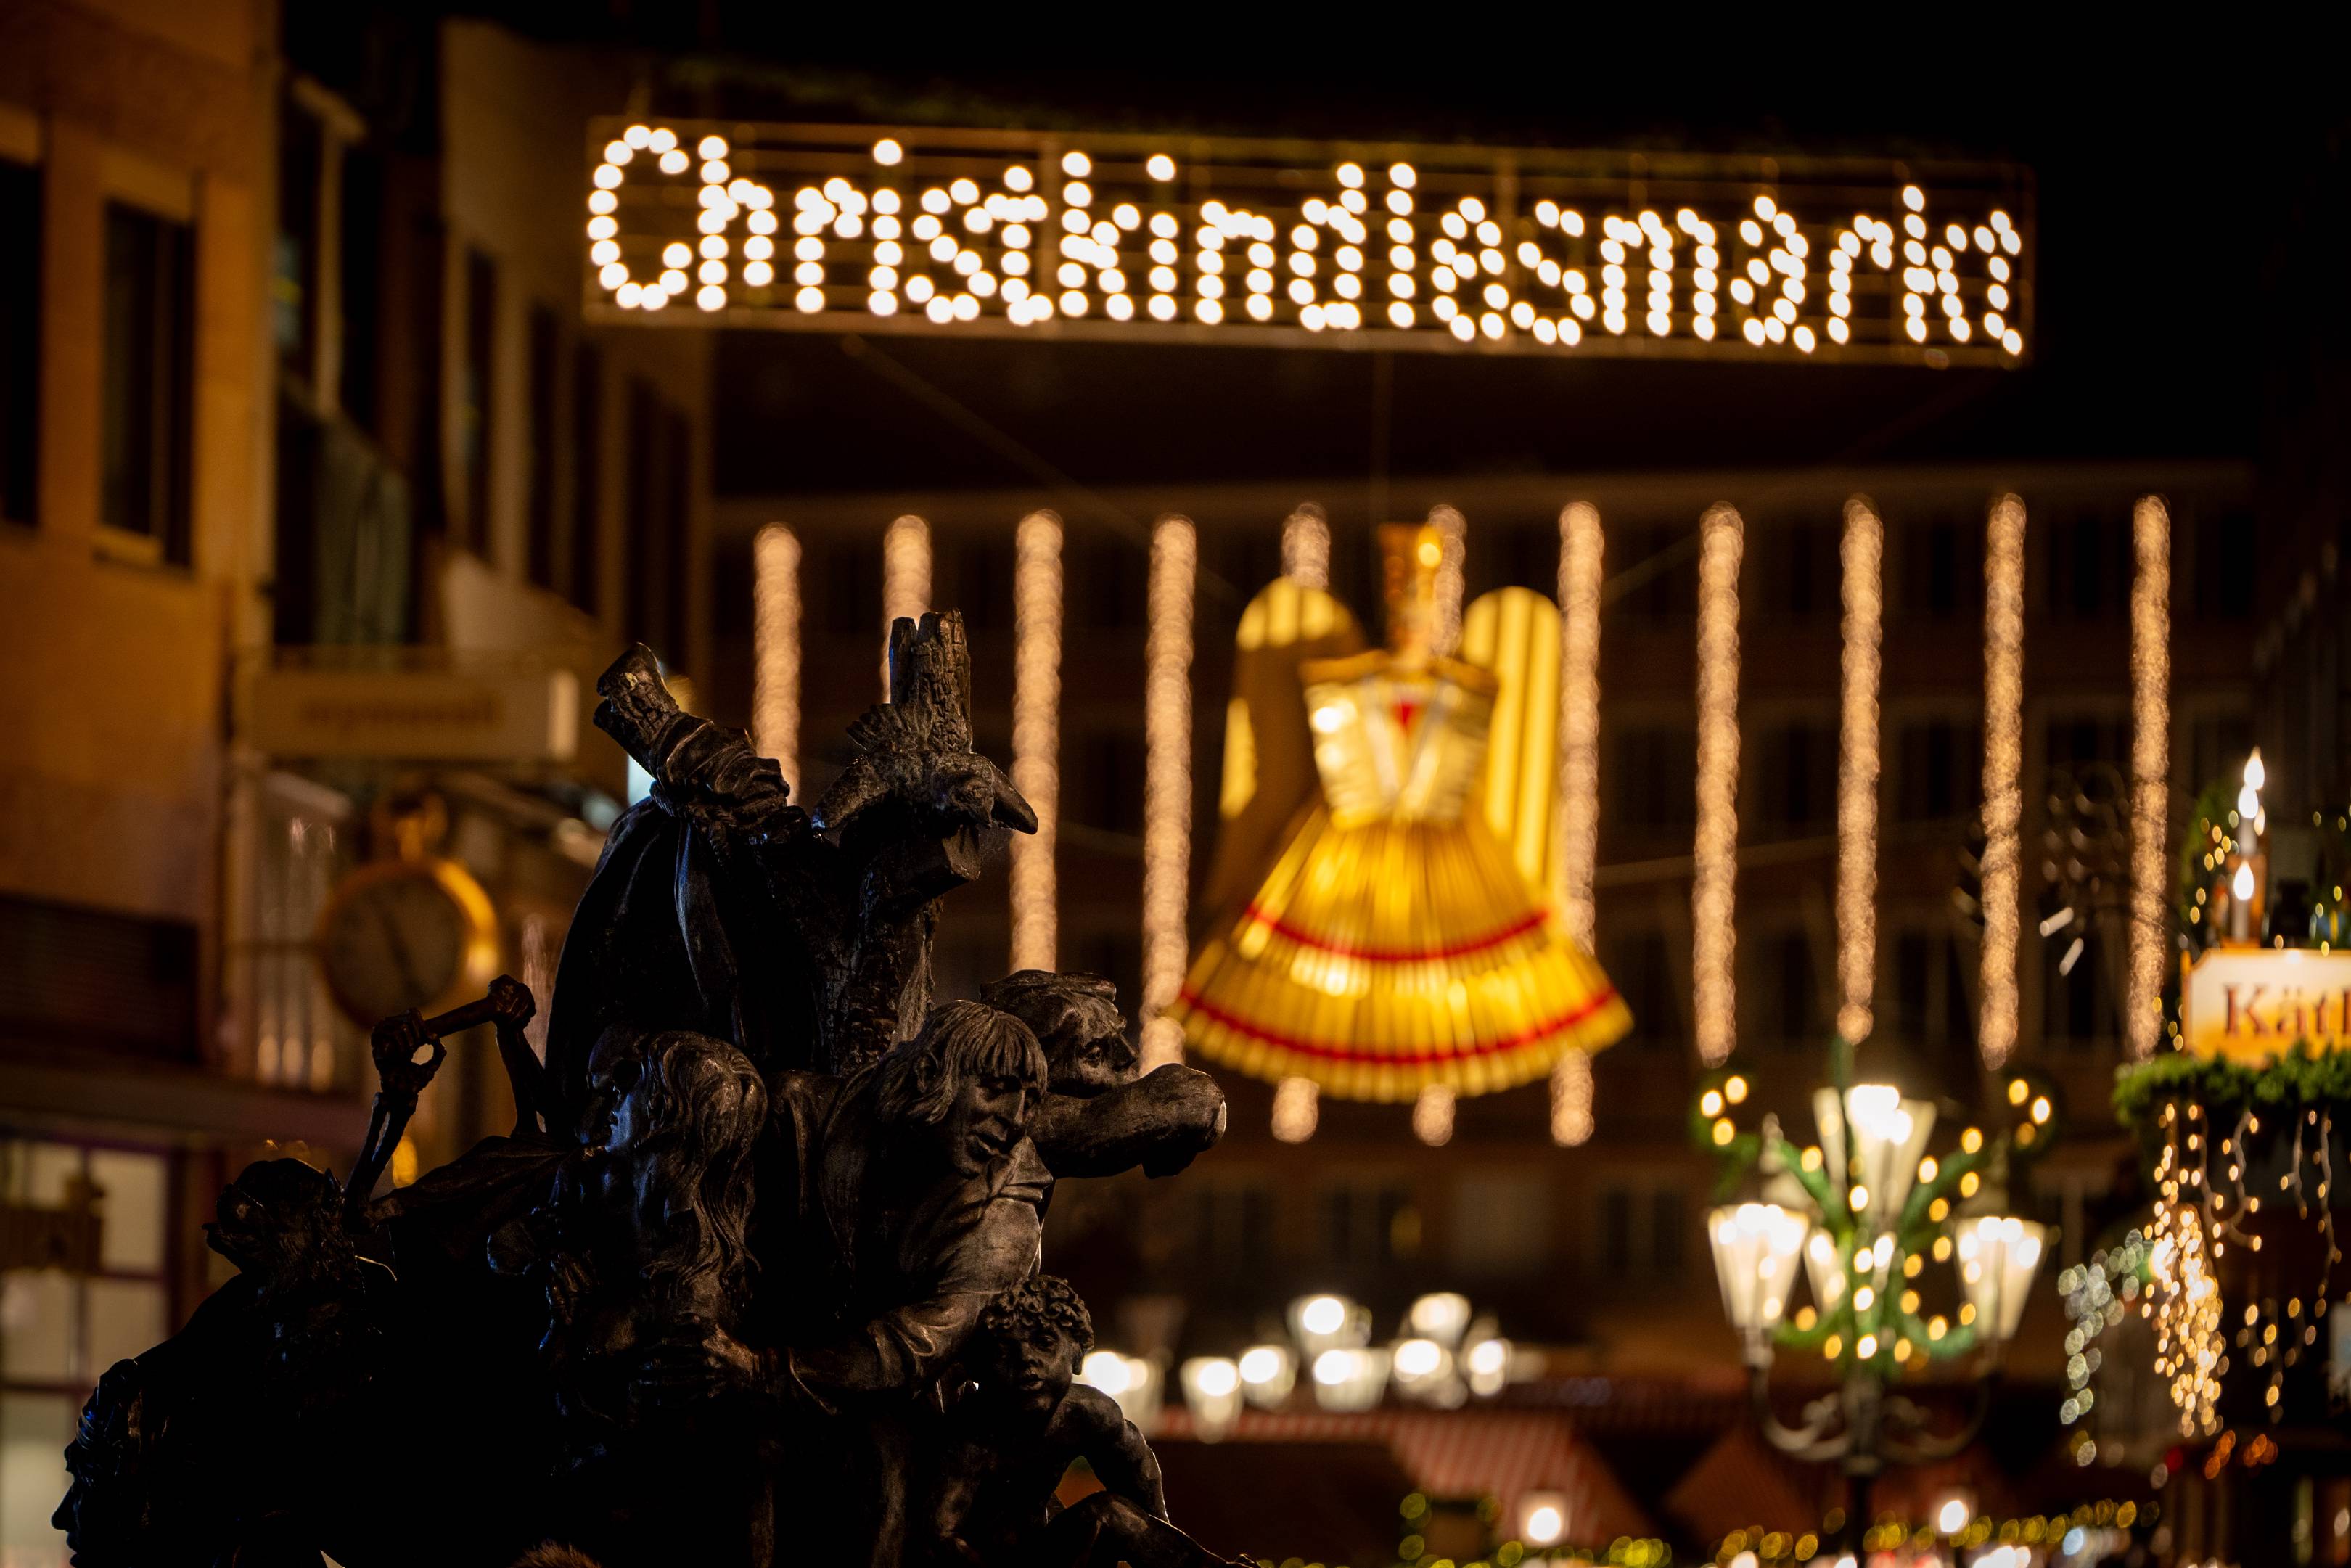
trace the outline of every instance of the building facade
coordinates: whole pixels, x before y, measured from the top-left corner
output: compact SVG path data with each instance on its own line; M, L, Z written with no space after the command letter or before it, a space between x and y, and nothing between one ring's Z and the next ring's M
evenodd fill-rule
M593 676L627 640L643 638L689 679L706 664L706 347L694 337L589 330L580 320L579 124L626 85L590 52L538 47L491 26L326 7L57 0L0 13L0 218L11 238L0 340L0 652L11 672L0 717L0 1554L12 1563L62 1563L63 1539L49 1528L76 1410L100 1372L171 1333L220 1276L198 1228L222 1183L248 1159L277 1153L340 1169L358 1145L371 1083L360 1001L404 978L354 930L372 868L409 853L478 891L461 979L505 969L546 990L571 907L628 786L621 757L588 727ZM511 1121L493 1051L463 1040L399 1164L404 1175Z

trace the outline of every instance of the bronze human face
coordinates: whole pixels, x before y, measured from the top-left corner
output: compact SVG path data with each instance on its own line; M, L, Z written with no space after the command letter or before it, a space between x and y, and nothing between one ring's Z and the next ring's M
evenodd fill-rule
M1030 1085L1016 1075L1001 1073L981 1073L961 1083L940 1128L948 1162L959 1176L977 1176L991 1164L1008 1155L1026 1132L1036 1103Z
M1137 1063L1135 1050L1120 1031L1094 1037L1054 1040L1050 1051L1051 1089L1055 1093L1090 1098L1129 1082L1135 1077Z

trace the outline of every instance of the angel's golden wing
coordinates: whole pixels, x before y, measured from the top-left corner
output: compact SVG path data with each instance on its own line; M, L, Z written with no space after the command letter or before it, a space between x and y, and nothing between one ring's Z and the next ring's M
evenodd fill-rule
M1485 816L1490 830L1507 848L1531 887L1546 892L1551 884L1556 817L1560 661L1560 612L1552 599L1526 588L1511 587L1484 594L1465 613L1459 658L1494 673L1499 686L1492 719L1484 784Z
M1232 692L1228 709L1217 845L1200 903L1201 913L1219 918L1256 892L1290 821L1318 789L1300 674L1303 663L1356 653L1364 646L1360 627L1345 606L1327 592L1280 578L1261 590L1244 610L1237 633Z

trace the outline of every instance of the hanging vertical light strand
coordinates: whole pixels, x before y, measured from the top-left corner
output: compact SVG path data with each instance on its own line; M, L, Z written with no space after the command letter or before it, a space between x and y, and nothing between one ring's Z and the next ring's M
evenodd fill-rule
M888 526L883 537L883 607L884 646L882 666L883 691L886 699L889 687L887 648L891 627L898 618L917 619L929 608L932 595L932 544L928 525L920 516L900 516Z
M1063 589L1061 519L1052 512L1040 510L1023 518L1017 528L1014 584L1015 637L1012 749L1012 781L1037 815L1038 826L1034 834L1014 834L1010 845L1011 969L1055 968L1058 931L1056 855L1059 782L1058 756Z
M2018 1041L2020 938L2024 538L2027 515L2021 498L2011 493L1992 502L1987 522L1982 810L1984 841L1980 877L1984 925L1980 985L1979 1050L1985 1066L1997 1069L2008 1060Z
M754 650L753 732L758 753L775 760L785 781L798 789L797 760L801 696L802 600L799 582L801 548L794 533L782 524L769 524L756 536L753 548Z
M1275 1089L1270 1116L1270 1132L1275 1140L1294 1145L1311 1140L1319 1124L1319 1086L1311 1080L1301 1077L1281 1078Z
M1458 510L1444 504L1432 508L1426 521L1441 535L1442 552L1435 580L1436 601L1431 640L1432 650L1441 655L1456 655L1460 645L1466 580L1466 519Z
M1560 831L1556 838L1554 892L1562 923L1569 936L1589 953L1596 948L1595 882L1598 810L1599 680L1598 672L1604 541L1599 513L1590 503L1576 502L1562 512L1558 595L1562 612L1559 772ZM1553 1067L1551 1084L1551 1134L1559 1146L1577 1146L1588 1141L1595 1129L1593 1070L1587 1051L1572 1051Z
M1148 588L1145 692L1141 1064L1144 1071L1183 1059L1181 1027L1163 1015L1180 991L1187 958L1186 925L1191 796L1191 675L1197 552L1196 532L1189 519L1172 515L1158 521L1152 537Z
M2147 496L2137 504L2133 520L2136 569L2132 591L2131 672L2133 687L2131 918L2128 937L2126 1039L2130 1056L2143 1060L2153 1054L2162 1032L2160 997L2168 935L2165 892L2168 795L2169 570L2170 535L2168 511L2160 497Z
M1327 591L1330 584L1331 538L1326 514L1314 503L1301 503L1284 521L1281 537L1282 576L1301 586ZM1272 1133L1279 1141L1301 1143L1311 1137L1319 1120L1319 1088L1311 1080L1294 1077L1281 1080L1277 1085L1272 1114Z
M1858 1044L1872 1031L1876 956L1882 643L1883 524L1867 497L1850 497L1844 516L1841 737L1837 822L1838 1032L1846 1041Z
M1284 521L1281 538L1282 576L1300 586L1327 591L1330 584L1331 537L1327 518L1322 507L1312 503L1301 503Z
M1453 1089L1446 1085L1431 1084L1423 1088L1416 1099L1411 1118L1414 1134L1424 1145L1433 1147L1442 1146L1450 1141L1454 1132L1457 1095Z
M1739 767L1738 689L1740 677L1739 580L1743 547L1743 523L1738 511L1719 503L1704 514L1700 532L1698 632L1696 825L1692 899L1694 1020L1698 1049L1704 1063L1719 1066L1730 1054L1736 1040L1733 927L1738 829L1736 796Z

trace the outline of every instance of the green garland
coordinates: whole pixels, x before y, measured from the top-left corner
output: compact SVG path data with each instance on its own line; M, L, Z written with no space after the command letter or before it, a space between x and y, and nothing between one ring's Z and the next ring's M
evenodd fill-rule
M2186 1099L2210 1107L2231 1105L2315 1107L2325 1105L2351 1109L2351 1050L2320 1053L2302 1040L2282 1056L2256 1064L2174 1051L2117 1070L2112 1105L2125 1128L2144 1134L2156 1125L2161 1105Z

